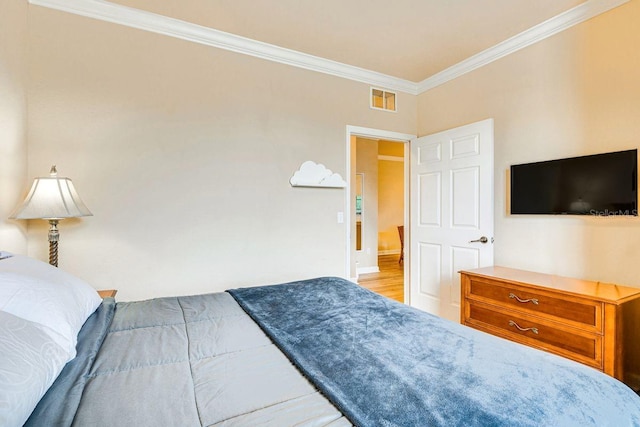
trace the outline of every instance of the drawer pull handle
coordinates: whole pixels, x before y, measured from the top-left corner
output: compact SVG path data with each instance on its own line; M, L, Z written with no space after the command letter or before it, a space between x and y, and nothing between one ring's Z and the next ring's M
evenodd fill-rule
M523 332L531 331L535 334L538 334L538 328L533 327L529 328L523 328L518 325L515 321L510 320L509 323L509 325L515 327L519 330Z
M522 303L526 303L531 302L536 305L540 304L539 303L538 299L534 298L530 299L522 299L520 298L516 295L512 293L510 293L509 296L510 299L515 299L519 302Z

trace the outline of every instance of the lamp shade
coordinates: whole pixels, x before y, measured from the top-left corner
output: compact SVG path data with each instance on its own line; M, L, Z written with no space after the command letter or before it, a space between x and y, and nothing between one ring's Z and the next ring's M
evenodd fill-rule
M41 177L35 178L32 186L22 205L17 208L10 218L15 219L58 219L88 216L92 216L92 214L82 201L75 189L72 182L69 178L62 177L58 177L55 166L52 166L50 177Z

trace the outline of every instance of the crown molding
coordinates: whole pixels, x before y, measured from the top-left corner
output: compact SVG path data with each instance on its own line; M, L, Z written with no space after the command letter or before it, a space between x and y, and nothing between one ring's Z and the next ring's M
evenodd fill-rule
M276 62L385 88L415 95L417 94L417 84L410 81L300 52L191 23L168 17L100 0L28 0L31 4L125 26L168 36Z
M589 0L581 4L516 35L498 44L464 60L418 83L418 94L420 94L517 51L547 38L598 15L626 3L631 0Z
M589 0L575 7L450 67L418 83L315 56L269 44L180 20L100 0L28 0L31 4L172 37L313 71L414 95L418 95L517 51L630 1L631 0Z

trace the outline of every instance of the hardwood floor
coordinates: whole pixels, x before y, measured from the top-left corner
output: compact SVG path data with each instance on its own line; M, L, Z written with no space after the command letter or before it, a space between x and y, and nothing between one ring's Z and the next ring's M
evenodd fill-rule
M358 279L358 284L372 291L401 302L404 302L404 269L403 265L398 263L399 255L379 255L378 261L380 272L360 275Z

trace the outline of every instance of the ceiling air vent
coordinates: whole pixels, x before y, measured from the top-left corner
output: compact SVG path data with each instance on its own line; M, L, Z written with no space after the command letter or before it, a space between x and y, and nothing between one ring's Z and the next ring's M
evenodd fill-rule
M373 110L374 109L389 111L397 112L396 93L381 89L371 87L370 106Z

